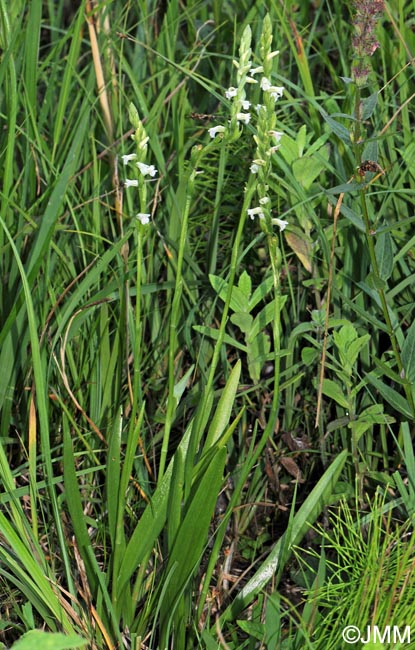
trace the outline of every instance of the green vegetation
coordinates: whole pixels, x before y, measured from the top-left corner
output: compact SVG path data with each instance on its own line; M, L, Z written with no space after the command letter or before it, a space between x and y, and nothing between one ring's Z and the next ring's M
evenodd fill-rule
M415 626L412 527L415 510L415 326L413 322L415 267L415 146L413 137L414 53L412 2L268 2L160 2L0 0L0 243L2 278L0 297L0 646L17 650L59 648L182 650L343 648L342 628L353 624L365 635L368 626ZM386 639L371 648L402 647Z

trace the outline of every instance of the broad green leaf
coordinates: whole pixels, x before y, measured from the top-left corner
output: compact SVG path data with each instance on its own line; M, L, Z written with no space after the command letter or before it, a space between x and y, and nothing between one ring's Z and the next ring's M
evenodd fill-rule
M225 301L228 288L229 284L219 276L213 274L209 274L209 280L213 288L219 297L224 301Z
M415 320L409 328L406 334L404 344L402 350L402 361L405 371L405 375L407 380L411 383L415 381Z
M238 285L239 288L249 301L252 289L252 284L251 279L249 275L245 270L241 275L239 280Z
M376 140L372 140L367 142L364 148L361 160L362 162L367 160L372 161L377 161L379 156L379 151L378 144Z
M321 113L324 119L333 133L338 137L346 144L350 146L352 144L351 142L349 128L348 130L345 126L338 122L322 110L321 109Z
M393 270L393 262L392 239L389 232L381 232L378 236L375 248L376 257L380 278L385 281L389 279Z
M287 243L300 260L306 270L311 273L312 271L312 243L309 237L303 233L288 231L284 233Z
M378 99L378 90L362 101L362 119L367 120L371 117L377 105ZM376 160L375 156L371 156L364 154L364 155L371 160Z
M341 406L347 409L350 408L350 405L346 397L345 397L343 389L334 381L326 378L323 382L322 392L328 397L335 401Z
M232 314L230 318L231 322L239 328L244 334L248 333L252 325L254 319L252 315L245 312L237 312Z
M326 167L325 163L321 155L316 154L311 156L305 156L294 161L292 165L292 169L295 178L307 191L314 181Z
M372 428L374 424L383 424L387 423L390 424L394 422L394 418L387 415L383 412L383 404L374 404L363 411L359 414L356 420L349 421L348 426L353 431L356 438L357 443L364 432Z
M315 348L314 348L307 346L301 349L301 358L304 365L309 366L316 362L317 359L319 355L319 351Z
M239 612L250 604L265 587L275 574L278 568L283 548L291 550L293 546L299 544L303 536L327 505L335 500L335 487L348 455L347 450L343 450L330 465L306 499L293 519L288 540L285 534L279 539L263 563L242 589L231 604L220 617L221 622L235 619Z
M337 331L333 332L333 339L338 349L343 353L344 353L351 342L357 338L357 332L355 328L352 323L348 322L348 323L344 325Z
M250 341L251 340L255 339L258 334L274 319L275 315L275 299L270 302L266 304L264 308L257 314L250 330L247 337ZM284 306L287 299L287 295L279 297L279 304L281 310Z
M347 360L353 368L357 360L359 354L365 345L369 342L370 338L370 334L364 334L355 340L351 342L346 351Z
M66 635L59 633L50 633L39 630L31 630L25 634L17 641L13 645L11 650L63 650L78 649L86 646L90 642L77 635Z
M370 272L367 277L366 280L368 286L376 291L385 291L387 287L385 280L378 276L373 272Z
M272 274L265 279L261 283L255 290L252 295L249 302L250 311L268 294L271 289L273 285L273 279Z
M253 340L248 342L248 368L251 379L254 383L258 383L260 379L260 374L271 348L270 338L267 332L260 332Z
M281 138L280 145L279 154L281 154L285 161L290 165L298 158L298 146L296 142L291 138L285 134Z
M370 339L370 335L368 334L358 337L356 329L351 323L348 323L333 333L333 340L338 349L342 365L345 371L349 374L351 373L361 349L365 346Z
M232 289L232 294L230 304L230 308L235 312L250 312L249 298L240 287L234 286ZM225 302L226 300L229 284L219 277L209 273L209 279L212 286L222 301Z
M253 637L259 641L263 641L265 634L265 626L264 624L251 621L243 620L237 620L238 625L249 637Z
M297 150L297 155L302 158L306 142L306 126L304 123L300 128L297 134L296 141L298 149Z

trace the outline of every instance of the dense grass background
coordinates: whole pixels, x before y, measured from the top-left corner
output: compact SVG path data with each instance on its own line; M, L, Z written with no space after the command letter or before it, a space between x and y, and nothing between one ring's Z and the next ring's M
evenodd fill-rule
M413 625L412 522L415 510L414 407L415 354L414 299L414 199L415 165L413 132L414 58L413 3L396 0L386 3L372 38L381 44L371 58L368 84L358 91L350 79L353 61L353 5L340 2L171 2L0 1L0 164L1 172L0 243L2 274L0 301L0 537L1 642L17 648L76 647L103 648L342 648L342 625ZM267 48L280 53L269 61L271 83L285 90L273 108L258 114L254 107L264 99L259 85L243 85L241 60L262 66ZM237 126L234 103L224 92L237 85L252 100L250 124ZM265 192L271 198L272 216L288 222L284 230L246 214ZM270 128L284 134L261 172L251 173L251 164L271 145ZM123 164L123 154L158 168L155 175L140 176L134 161ZM211 139L208 129L224 125L225 132ZM136 213L151 215L141 225ZM34 637L41 628L51 636Z

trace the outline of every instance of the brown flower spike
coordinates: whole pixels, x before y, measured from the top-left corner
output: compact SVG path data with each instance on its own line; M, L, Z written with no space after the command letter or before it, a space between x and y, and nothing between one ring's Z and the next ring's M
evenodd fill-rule
M370 68L365 64L365 60L369 57L373 55L380 45L375 36L375 29L378 18L384 10L384 4L383 0L355 0L354 4L355 14L353 24L355 30L355 34L352 40L353 52L355 62L352 69L352 76L356 84L361 87L366 84Z

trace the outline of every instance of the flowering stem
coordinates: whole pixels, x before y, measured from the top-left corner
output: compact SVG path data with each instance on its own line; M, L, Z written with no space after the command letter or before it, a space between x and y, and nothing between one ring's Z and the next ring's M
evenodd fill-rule
M134 357L133 390L134 402L137 402L136 407L142 402L141 379L141 361L142 339L141 299L142 276L143 248L143 236L142 227L137 227L137 244L136 248L137 252L136 261L137 266L136 273L136 292L135 315Z
M213 217L209 243L208 258L209 273L216 273L217 252L218 242L219 218L219 213L221 205L222 191L225 170L228 157L228 149L226 141L222 140L219 159L218 173Z
M278 414L280 385L280 354L281 342L280 338L281 320L281 296L280 281L281 259L281 253L277 236L268 236L268 246L270 257L273 276L274 292L274 307L273 330L274 364L274 388L270 416L267 423L268 436L272 436Z
M187 186L186 201L183 213L180 236L176 272L175 285L173 297L169 330L168 376L168 391L167 410L161 452L159 470L159 481L163 477L165 468L169 444L170 434L177 405L177 399L175 395L175 359L177 351L177 332L179 324L180 308L180 304L184 281L182 273L184 256L187 237L188 221L189 213L194 190L194 182L196 173L196 164L194 163L190 171Z
M206 409L206 405L210 403L212 396L214 379L224 340L227 321L234 284L239 261L240 247L241 242L247 217L247 211L255 191L255 184L252 173L251 174L245 194L238 227L232 249L231 259L227 292L225 300L217 338L210 366L209 374L200 406L196 414L194 429L195 433L194 439L198 441L200 436L204 416Z
M362 178L359 172L356 172L355 179L363 185L359 191L362 215L365 226L365 231L366 239L374 280L375 287L378 294L388 334L392 347L399 374L402 378L404 375L404 369L399 346L391 320L385 292L382 286L382 280L380 277L374 242L367 203L366 188L368 187L362 183ZM362 154L361 127L362 120L361 109L361 92L360 87L356 84L355 91L355 116L354 143L355 162L356 168L360 167ZM405 381L404 388L407 400L414 417L415 417L415 405L410 385Z

